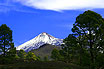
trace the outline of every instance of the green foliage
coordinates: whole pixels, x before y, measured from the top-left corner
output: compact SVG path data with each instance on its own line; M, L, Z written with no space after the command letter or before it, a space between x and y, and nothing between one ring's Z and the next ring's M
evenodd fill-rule
M48 56L45 56L44 59L44 61L49 61Z
M41 61L41 57L39 56L35 57L37 58L37 61Z
M69 35L68 37L64 39L64 43L66 44L62 44L62 51L60 51L61 55L64 56L64 61L67 62L72 62L72 60L74 57L74 55L72 55L77 53L75 52L78 52L76 48L77 48L77 44L76 37L74 35L70 34Z
M55 47L51 53L51 58L55 60L59 60L61 56L59 52L59 49L58 51Z
M35 56L35 54L31 52L28 52L27 56L26 54L26 59L30 61L40 60L39 59L39 58Z
M9 26L8 28L6 24L2 24L0 27L0 53L2 53L2 55L0 55L1 59L0 57L0 63L4 63L3 64L7 63L11 63L15 60L16 52L16 48L14 47L14 43L11 41L13 41L12 36L12 30L10 30Z
M28 52L27 54L24 50L20 49L22 50L19 50L18 55L15 56L15 57L19 62L23 62L28 61L28 62L35 61L35 60L40 61L40 57L38 56L37 58L36 55L32 52Z
M64 39L64 44L62 44L62 51L61 49L60 54L64 56L64 59L65 61L73 63L78 64L81 66L88 66L92 69L94 69L98 67L103 68L104 64L103 61L104 63L104 58L103 60L104 54L103 56L104 52L103 54L104 50L104 20L100 14L98 14L95 12L88 10L89 11L85 11L82 15L81 13L76 19L76 21L73 25L73 26L72 30L73 34L69 34L69 36L68 37Z
M69 64L63 62L55 61L45 61L47 62L43 61L36 61L34 62L27 62L29 63L25 62L24 62L17 63L17 62L14 64L2 65L1 64L0 69L88 69L90 68L81 67L77 65Z
M96 68L100 69L104 68L104 54L101 53L100 52L96 58L96 62L95 65L96 63Z
M14 43L12 43L12 45L10 46L12 46L7 53L7 56L10 57L15 57L16 55L16 48L14 47Z
M21 49L18 53L19 58L22 60L24 60L26 57L26 52L25 51Z
M104 27L104 20L100 14L98 14L95 12L88 10L89 11L85 11L82 15L81 13L76 19L76 21L73 25L72 32L77 35L77 37L79 42L78 42L81 48L80 55L83 51L84 54L84 51L82 50L86 49L90 56L89 56L91 60L91 64L93 66L92 64L95 64L96 58L98 56L99 52L104 50L104 29L103 31ZM85 58L86 57L82 57L81 59Z
M11 49L7 52L5 58L2 54L0 57L0 64L5 64L14 63L16 59L16 52L15 54L16 50L14 47L13 49Z
M15 59L19 59L20 58L16 53Z
M10 30L9 26L8 28L6 24L2 24L0 27L0 51L4 54L2 55L6 56L6 52L9 52L7 51L11 48L12 40L13 40L12 37L12 30Z
M90 66L91 61L89 57L90 57L89 53L87 51L83 51L85 52L80 55L80 60L78 61L80 61L79 65L84 66Z

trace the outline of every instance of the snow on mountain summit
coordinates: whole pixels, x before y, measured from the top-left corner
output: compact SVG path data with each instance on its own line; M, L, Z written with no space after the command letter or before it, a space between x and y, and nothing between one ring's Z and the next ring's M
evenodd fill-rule
M59 46L63 43L63 39L59 39L52 36L47 33L44 32L40 34L39 35L32 39L17 47L16 46L16 50L18 50L22 49L27 52L33 50L33 49L37 49L41 46L45 44L49 44Z

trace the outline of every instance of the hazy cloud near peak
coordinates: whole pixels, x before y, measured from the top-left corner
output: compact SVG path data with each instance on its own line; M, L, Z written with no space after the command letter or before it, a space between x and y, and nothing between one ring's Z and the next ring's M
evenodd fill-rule
M104 8L104 0L14 0L15 2L19 2L24 5L27 6L28 6L39 9L50 10L60 11L63 10L70 10L83 9L89 9L100 8Z

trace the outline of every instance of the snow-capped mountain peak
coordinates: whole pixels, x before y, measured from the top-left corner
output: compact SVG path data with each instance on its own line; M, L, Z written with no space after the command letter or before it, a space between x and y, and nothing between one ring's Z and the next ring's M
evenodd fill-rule
M17 47L15 48L18 50L22 49L27 52L33 50L33 49L37 49L41 46L45 44L49 44L59 46L63 43L63 40L61 39L56 38L52 36L45 32L44 32L40 34L39 35L32 39Z

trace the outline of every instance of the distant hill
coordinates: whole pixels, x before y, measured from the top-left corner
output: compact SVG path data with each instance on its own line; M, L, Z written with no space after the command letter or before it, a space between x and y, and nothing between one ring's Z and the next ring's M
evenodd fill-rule
M42 45L39 49L35 49L30 52L36 53L35 54L36 56L40 56L42 60L45 56L49 56L48 57L50 60L51 53L54 48L58 49L59 51L61 48L61 46L57 46L48 44L46 44Z

